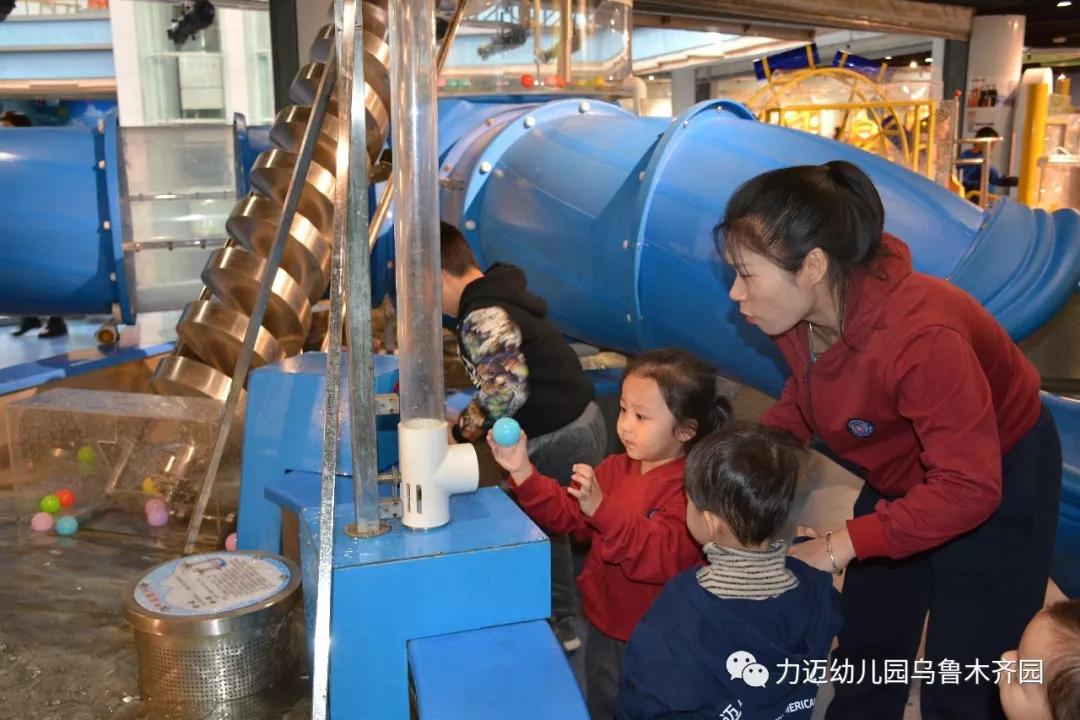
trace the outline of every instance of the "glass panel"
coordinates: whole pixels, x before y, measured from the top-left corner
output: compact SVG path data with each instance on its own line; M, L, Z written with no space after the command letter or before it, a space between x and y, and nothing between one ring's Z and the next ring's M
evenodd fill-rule
M128 193L123 200L131 225L126 237L135 266L136 296L140 312L181 308L194 299L201 287L199 276L208 256L224 242L226 220L236 201L234 178L231 128L220 124L163 128L125 128L122 134Z
M440 83L440 94L524 93L623 94L623 80L630 74L630 31L632 12L629 0L470 0ZM440 17L446 19L452 14L454 3L444 1L440 3ZM569 53L564 48L564 37L569 38Z
M188 38L180 47L174 44L166 32L183 14L182 7L143 2L134 5L137 33L137 43L140 62L140 78L143 98L144 120L147 124L164 124L181 120L225 119L224 79L220 32L216 23Z

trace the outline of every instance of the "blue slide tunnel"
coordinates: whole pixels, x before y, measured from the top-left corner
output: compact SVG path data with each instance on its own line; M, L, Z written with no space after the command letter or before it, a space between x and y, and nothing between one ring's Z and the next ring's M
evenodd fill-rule
M1017 340L1041 327L1061 308L1080 281L1080 215L1069 209L1050 214L1005 199L985 212L930 181L887 160L817 136L757 122L743 106L725 101L707 101L673 119L641 118L610 104L565 99L534 106L443 100L440 144L443 217L461 227L483 263L511 262L525 269L531 285L549 301L552 317L567 334L598 345L628 352L666 345L681 346L705 358L732 378L777 396L787 371L771 341L759 330L746 324L727 295L733 275L717 255L711 234L735 188L755 175L779 167L841 159L857 164L873 178L886 207L886 229L910 245L917 270L949 279L981 301Z
M0 314L17 315L111 314L115 308L124 323L134 323L132 267L125 264L121 202L122 163L115 111L109 113L94 127L0 128L0 222Z

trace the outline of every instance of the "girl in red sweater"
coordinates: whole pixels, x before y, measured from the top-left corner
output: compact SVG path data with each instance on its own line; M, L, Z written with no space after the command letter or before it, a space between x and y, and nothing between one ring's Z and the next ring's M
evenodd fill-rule
M575 465L571 486L564 489L553 479L538 474L529 461L524 432L516 445L506 448L495 444L489 432L488 440L496 461L510 473L511 488L525 511L548 532L571 533L580 541L591 540L591 547L578 582L584 614L590 625L586 648L587 703L593 720L613 717L624 646L633 629L668 580L702 561L702 552L685 525L687 502L683 487L686 454L696 441L729 420L731 410L726 400L716 394L716 376L710 368L683 351L667 349L649 352L632 359L624 372L617 431L626 453L607 457L595 469L583 464Z
M829 670L843 678L850 668L863 681L839 680L826 716L829 720L901 719L908 698L908 667L920 672L922 718L955 720L1003 718L995 687L978 668L990 667L1018 641L1025 624L1043 605L1055 536L1062 469L1061 447L1052 417L1039 401L1039 375L995 319L976 300L949 282L914 272L907 245L883 232L884 206L869 177L852 164L838 160L825 165L784 168L748 180L731 198L716 234L718 249L736 271L730 294L747 320L775 339L792 372L779 401L761 419L806 440L816 434L834 454L860 469L866 483L855 504L853 519L789 551L807 564L839 574L850 564L841 594L844 622ZM904 666L903 682L879 682L884 662ZM926 654L920 667L913 665L927 613ZM945 668L961 667L960 682L950 682Z

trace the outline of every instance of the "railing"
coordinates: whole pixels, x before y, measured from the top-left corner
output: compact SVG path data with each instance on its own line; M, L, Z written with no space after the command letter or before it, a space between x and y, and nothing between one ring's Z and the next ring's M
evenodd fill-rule
M937 119L936 100L889 100L872 102L793 104L780 107L767 107L758 114L759 119L767 123L820 134L824 128L835 126L838 131L835 139L888 158L932 179L935 173L935 126Z

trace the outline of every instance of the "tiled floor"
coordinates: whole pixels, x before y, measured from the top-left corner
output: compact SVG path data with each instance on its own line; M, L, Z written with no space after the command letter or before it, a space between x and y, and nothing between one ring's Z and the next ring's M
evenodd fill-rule
M68 319L68 335L57 338L39 338L37 329L18 337L12 335L18 324L0 324L0 395L18 391L48 381L79 374L94 369L164 351L166 344L176 340L175 326L179 316L178 312L140 314L136 325L121 328L119 342L114 346L100 347L95 338L95 333L106 317Z

